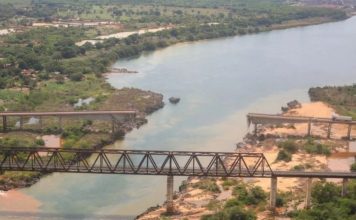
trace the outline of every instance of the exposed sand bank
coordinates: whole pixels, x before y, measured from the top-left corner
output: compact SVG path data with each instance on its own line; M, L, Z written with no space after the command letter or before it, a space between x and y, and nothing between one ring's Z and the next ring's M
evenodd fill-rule
M101 42L102 42L106 39L112 38L121 39L126 38L134 34L143 35L141 34L149 33L153 33L158 32L164 30L170 29L172 27L160 27L158 28L142 29L135 31L125 32L121 32L113 34L107 35L99 36L92 40L84 40L76 43L77 46L81 46L85 44L86 43L95 44Z
M35 199L19 191L15 190L11 190L6 192L0 191L0 217L1 215L1 211L12 212L37 212L39 207L41 206L41 203Z
M308 103L303 104L301 108L293 109L288 111L283 115L292 116L303 116L310 117L331 118L335 110L326 104L322 102L314 102ZM269 134L273 135L286 136L290 135L301 136L306 136L308 129L308 124L294 124L293 126L265 127L263 132L265 135ZM348 126L341 124L336 124L336 123L332 125L331 134L331 138L335 138L339 139L347 136L348 130ZM328 128L328 124L322 123L314 123L311 130L313 136L327 137ZM352 136L355 136L356 126L354 126L352 130Z

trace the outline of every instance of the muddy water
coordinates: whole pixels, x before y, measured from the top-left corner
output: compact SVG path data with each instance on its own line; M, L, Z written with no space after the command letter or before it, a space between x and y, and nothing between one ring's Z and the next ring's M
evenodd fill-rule
M143 127L128 134L124 141L119 142L110 147L129 149L228 151L234 150L235 143L239 142L247 131L246 112L259 112L274 113L280 111L280 106L293 99L297 99L303 102L308 101L307 90L312 86L349 84L355 77L356 61L356 28L356 17L345 21L315 26L296 28L252 35L177 45L133 59L118 62L114 67L124 67L131 70L137 70L139 74L109 76L108 81L117 88L125 86L142 88L163 93L167 99L171 96L181 97L181 102L174 106L167 103L166 107L148 118L149 123ZM64 217L73 216L84 219L99 216L137 215L148 207L163 202L165 193L166 177L103 175L54 174L42 179L34 186L19 191L40 203L39 215L51 214ZM182 179L176 178L176 183ZM0 212L4 210L0 207Z
M354 140L353 142L349 142L349 146L348 147L347 152L340 153L336 153L332 155L328 158L328 168L333 171L350 171L350 167L356 160L356 143Z

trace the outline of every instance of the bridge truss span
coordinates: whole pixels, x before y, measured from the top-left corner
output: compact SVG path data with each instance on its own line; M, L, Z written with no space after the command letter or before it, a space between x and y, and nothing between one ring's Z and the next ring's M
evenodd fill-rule
M46 148L0 148L0 171L27 171L50 172L84 173L103 174L122 174L145 175L184 176L236 177L270 177L274 174L268 162L262 153L238 153L216 152L161 151L127 150L118 150L108 149L98 150L76 149Z

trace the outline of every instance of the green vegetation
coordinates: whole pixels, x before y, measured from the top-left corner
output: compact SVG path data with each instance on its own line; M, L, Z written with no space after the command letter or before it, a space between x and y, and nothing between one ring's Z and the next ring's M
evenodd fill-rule
M314 185L312 189L312 195L313 201L312 208L308 210L295 211L289 214L295 219L306 220L329 219L351 220L356 218L356 181L350 181L348 188L348 193L346 197L341 197L341 188L334 183L326 182L319 182Z
M260 210L264 208L266 201L267 196L265 192L259 187L253 187L246 184L240 181L234 180L235 181L230 180L225 180L225 186L234 186L232 194L233 198L225 202L222 208L221 204L214 202L213 204L209 204L214 208L210 209L216 211L216 213L211 215L206 215L201 218L204 220L227 219L235 219L252 220L257 219L253 211L256 209Z
M224 180L222 184L223 189L225 190L229 190L230 188L231 187L236 185L240 182L239 181L233 178L228 178L224 179Z
M356 162L354 162L350 167L350 169L352 172L356 172Z
M296 153L298 150L298 146L295 142L294 140L291 139L281 142L278 143L278 147L290 153Z
M288 162L292 160L292 156L291 153L288 152L284 150L280 150L278 153L276 160L277 161L283 161Z
M211 192L216 193L220 192L220 188L219 187L216 183L216 181L215 179L207 178L205 179L203 179L198 182L193 184L192 186L193 188L197 188L202 190Z
M313 139L312 138L308 138L308 139L297 141L293 139L289 139L285 141L281 142L278 143L278 148L279 146L280 150L277 156L276 161L284 161L288 162L292 160L292 154L296 153L299 150L304 150L306 153L311 154L317 154L329 156L331 153L331 148L332 147L327 144L321 142L317 142ZM305 167L301 165L299 166L294 167L295 170L301 170L305 168Z
M307 141L304 145L304 149L307 153L312 154L318 154L327 155L327 156L331 154L331 147L326 144L319 143L315 143L315 141L311 138L307 140Z
M281 149L278 154L276 160L277 161L283 161L288 162L292 160L292 154L296 153L298 150L298 146L295 142L294 140L288 140L286 141L280 142L278 143L278 147Z
M50 0L18 1L0 0L1 8L4 8L3 12L0 17L0 21L7 21L12 18L12 22L22 23L24 19L30 20L32 19L44 21L50 21L60 19L68 20L69 19L96 20L104 20L117 21L131 27L139 27L145 24L181 24L194 23L217 22L225 22L232 19L237 19L243 21L247 21L253 19L262 24L272 24L290 20L306 19L316 17L328 17L332 19L341 19L346 17L345 13L340 10L326 8L293 6L286 0L267 0L263 1L255 0L222 0L218 1L212 0L199 1L185 0L136 0L132 1L128 0L78 0L74 1L66 0Z
M238 206L233 206L235 207L228 208L224 208L224 210L216 213L212 215L206 215L201 218L203 220L226 220L230 219L232 220L236 219L241 220L253 220L257 219L253 212L244 210L242 207Z
M342 115L346 115L351 116L355 121L356 119L356 84L348 86L329 87L331 86L323 87L318 87L309 89L309 97L310 95L312 101L321 101L325 102L329 104L334 108L335 108L338 113Z

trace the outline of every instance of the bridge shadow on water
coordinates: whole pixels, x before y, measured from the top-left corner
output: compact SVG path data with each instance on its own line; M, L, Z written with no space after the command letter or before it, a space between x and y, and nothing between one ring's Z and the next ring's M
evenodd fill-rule
M132 220L136 218L136 216L111 215L91 214L71 214L49 213L35 213L31 212L11 211L0 211L0 219L3 220L21 219L32 220L40 220L44 219L53 220L103 220Z

